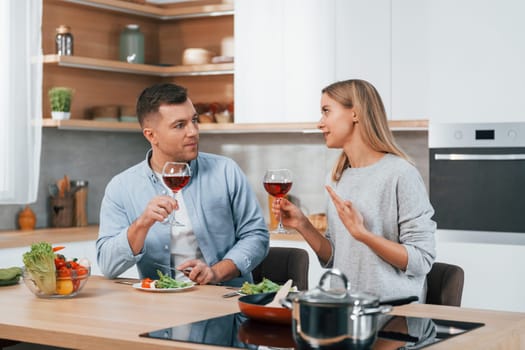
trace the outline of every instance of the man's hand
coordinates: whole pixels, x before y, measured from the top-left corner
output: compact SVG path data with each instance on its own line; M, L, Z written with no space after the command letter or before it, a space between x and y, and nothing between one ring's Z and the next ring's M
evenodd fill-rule
M200 260L196 259L185 261L185 262L176 267L176 268L184 273L189 279L198 284L204 285L210 283L217 283L215 274L210 266L209 266L204 262Z
M178 210L178 204L176 200L171 197L164 195L154 197L154 198L150 201L142 214L132 223L128 229L127 235L129 244L134 254L136 255L143 249L145 240L148 232L152 225L156 222L163 222L173 210Z
M153 198L148 204L144 211L141 215L137 220L141 225L151 227L156 221L161 222L165 220L173 210L178 210L178 204L176 200L169 196L165 195L161 195Z
M232 260L228 259L223 260L210 267L203 261L196 259L186 261L175 268L179 269L177 270L183 271L186 276L196 283L201 284L216 284L239 276L239 272ZM192 271L187 272L190 268Z

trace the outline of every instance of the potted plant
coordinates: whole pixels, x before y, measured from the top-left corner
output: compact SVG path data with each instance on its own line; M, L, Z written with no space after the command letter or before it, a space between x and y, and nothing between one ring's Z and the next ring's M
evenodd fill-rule
M48 92L51 108L52 119L62 120L70 118L70 114L71 102L73 93L73 89L66 87L52 87Z

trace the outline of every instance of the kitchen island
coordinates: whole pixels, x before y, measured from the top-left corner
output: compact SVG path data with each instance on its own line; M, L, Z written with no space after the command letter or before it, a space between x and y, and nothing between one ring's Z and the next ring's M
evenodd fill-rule
M34 296L23 283L6 287L0 287L0 338L78 349L217 349L221 348L188 343L170 341L139 337L142 333L222 315L238 312L237 298L221 298L228 291L225 287L208 285L200 286L179 293L154 293L135 290L132 286L118 283L99 276L92 276L85 287L77 297L69 299L41 299ZM485 326L434 345L431 349L525 349L525 313L502 312L418 304L411 304L394 308L392 314L485 323Z

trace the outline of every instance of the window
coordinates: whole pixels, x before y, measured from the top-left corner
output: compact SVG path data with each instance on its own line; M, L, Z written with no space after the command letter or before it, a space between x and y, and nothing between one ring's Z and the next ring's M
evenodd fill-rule
M1 0L0 5L0 77L0 130L0 148L2 152L0 158L0 204L25 204L36 201L39 177L42 127L42 53L41 37L42 0Z

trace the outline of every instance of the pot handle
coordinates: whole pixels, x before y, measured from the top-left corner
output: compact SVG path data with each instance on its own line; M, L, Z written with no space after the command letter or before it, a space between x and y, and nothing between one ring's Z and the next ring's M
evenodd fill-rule
M408 296L410 297L396 299L384 300L380 300L379 304L381 305L385 305L398 306L408 304L415 301L417 301L420 299L416 296Z
M335 268L327 271L322 275L319 282L318 287L320 289L324 292L329 292L332 294L334 294L332 289L328 290L324 288L324 283L327 278L331 275L335 276L340 278L346 287L346 291L345 291L340 295L343 297L347 295L347 291L350 291L351 287L351 285L346 276L339 269Z
M377 314L382 313L380 314L388 313L392 311L392 306L390 305L382 305L376 308L359 309L352 313L351 317L356 317L360 316Z

